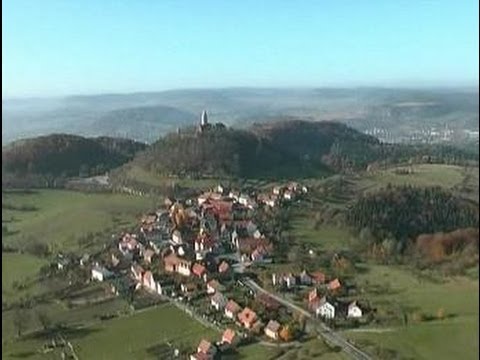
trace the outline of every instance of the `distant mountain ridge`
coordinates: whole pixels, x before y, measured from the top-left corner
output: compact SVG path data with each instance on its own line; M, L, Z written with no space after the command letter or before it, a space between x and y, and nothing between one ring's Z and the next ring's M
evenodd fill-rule
M68 133L86 136L110 135L109 131L141 141L153 142L152 133L163 135L179 126L187 125L193 114L198 114L204 109L208 109L212 121L243 128L255 122L268 122L280 117L306 118L316 121L332 120L344 123L361 131L377 128L387 129L396 137L404 136L414 131L433 127L478 130L478 92L464 89L406 89L360 88L227 88L223 89L192 89L142 93L75 96L54 99L2 100L2 113L4 120L1 139L5 142L21 138L56 133ZM171 113L171 108L178 110L178 116L163 116ZM416 103L431 103L431 106L417 107Z
M197 115L168 106L143 106L130 108L114 110L107 113L101 117L92 124L92 128L98 133L103 134L110 134L110 136L118 136L150 142L155 141L160 136L172 131L176 130L176 128L193 124L197 119Z

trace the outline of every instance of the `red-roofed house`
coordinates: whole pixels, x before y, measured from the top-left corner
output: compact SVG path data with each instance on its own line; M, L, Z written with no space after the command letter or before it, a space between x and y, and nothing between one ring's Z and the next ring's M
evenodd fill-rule
M165 270L165 271L170 272L176 272L182 275L186 276L190 276L191 272L190 267L191 269L191 262L185 259L178 257L175 253L171 253L164 258Z
M200 353L214 356L217 350L215 346L212 343L205 339L202 339L197 348L197 353Z
M118 245L118 247L122 254L124 254L124 255L129 252L133 252L139 249L139 244L137 240L135 235L133 235L126 233L122 238Z
M190 355L190 360L212 360L214 359L214 355L201 353L195 353Z
M341 288L341 284L337 277L334 280L330 281L328 285L328 289L331 291L335 291L340 289Z
M227 343L233 346L239 343L239 338L234 330L227 328L223 334L222 337L222 343Z
M245 328L250 329L251 329L257 320L257 315L254 311L247 307L246 307L238 314L238 318L240 322Z
M198 263L195 263L192 268L192 273L196 276L202 278L206 273L206 267Z

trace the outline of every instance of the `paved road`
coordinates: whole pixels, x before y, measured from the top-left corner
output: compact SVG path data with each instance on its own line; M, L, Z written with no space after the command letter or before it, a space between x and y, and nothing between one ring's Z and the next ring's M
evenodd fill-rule
M265 290L252 280L249 279L244 281L252 290L266 294L273 298L285 306L304 315L305 317L314 321L321 336L328 342L341 347L344 352L351 356L351 358L358 360L372 360L372 357L362 351L350 343L337 333L332 330L326 325L314 317L311 313L287 300Z

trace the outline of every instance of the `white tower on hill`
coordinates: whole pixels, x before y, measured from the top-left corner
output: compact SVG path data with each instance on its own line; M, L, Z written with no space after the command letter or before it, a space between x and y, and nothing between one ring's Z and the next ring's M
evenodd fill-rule
M201 126L203 127L207 125L208 123L208 119L206 110L203 110L201 117Z

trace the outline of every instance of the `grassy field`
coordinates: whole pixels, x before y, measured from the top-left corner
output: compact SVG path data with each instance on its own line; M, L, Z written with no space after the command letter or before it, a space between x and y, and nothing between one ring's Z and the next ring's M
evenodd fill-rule
M151 308L133 315L103 322L72 333L66 336L71 342L80 359L154 359L160 357L155 351L164 351L159 347L168 343L176 347L193 352L201 338L216 340L221 336L210 329L206 328L170 304L165 304L155 308ZM28 338L16 342L7 347L2 347L2 358L7 359L17 358L23 353L30 353L29 359L50 359L48 355L34 354L45 340L40 338Z
M459 166L438 164L420 164L409 167L395 167L384 170L377 171L364 175L360 183L360 187L366 190L373 190L388 185L386 184L399 185L430 186L438 186L450 188L458 184L463 180L464 176L463 168ZM396 171L408 170L410 168L413 172L409 174L400 174Z
M60 251L73 251L79 253L86 251L92 251L92 248L85 250L78 240L90 233L95 235L93 248L99 248L105 241L110 240L110 233L118 231L135 223L143 212L154 206L152 199L116 194L98 194L51 190L43 190L30 193L14 192L2 193L2 225L8 227L8 235L2 236L2 244L18 248L27 247L29 243L38 242L47 244L54 253ZM11 289L14 281L34 280L41 266L47 263L46 259L27 254L2 253L2 293L8 296L14 293L19 294Z
M344 333L350 338L365 346L369 344L380 348L394 350L404 358L419 359L477 359L479 350L478 341L479 324L478 326L479 285L478 280L474 280L464 277L448 278L438 282L418 277L408 269L395 266L389 266L369 265L366 272L358 275L357 280L359 285L363 290L362 297L368 299L373 305L377 307L379 312L391 310L403 309L407 315L407 324L387 326L389 331L379 332L358 332L352 331ZM421 321L415 318L415 314L425 314L434 318L429 321ZM435 318L442 308L446 317L442 320Z
M349 359L343 352L336 352L331 349L320 339L311 339L304 342L299 346L298 345L291 347L278 347L265 346L261 344L254 344L239 348L239 359L258 360L340 360Z
M36 277L39 268L45 264L46 260L29 254L7 253L2 253L2 289L11 289L14 282L26 282L32 280Z
M335 226L336 225L324 224L320 225L316 230L314 227L315 220L311 216L299 215L294 217L291 224L292 228L291 234L294 236L297 241L308 244L314 248L326 251L340 250L344 248L348 247L352 235L349 233L348 229Z
M102 194L55 190L42 190L31 193L2 193L2 213L3 225L8 227L9 235L3 237L3 243L15 246L20 243L33 239L50 244L54 248L60 250L78 250L77 239L89 233L103 232L106 230L119 231L121 227L133 224L143 212L154 206L152 199L118 194ZM10 204L16 207L27 206L36 208L30 211L6 209Z
M218 179L195 179L197 180L182 178L170 178L160 174L156 174L152 172L145 170L140 167L136 166L130 166L125 168L124 173L128 179L134 180L138 182L143 183L147 185L160 186L170 186L174 184L178 186L193 188L208 188L212 187L216 185L220 182Z
M87 336L72 342L80 358L91 359L139 359L156 358L155 353L149 353L148 349L164 343L169 342L174 346L194 350L202 338L214 340L218 339L220 335L210 329L204 327L170 304L165 306L148 310L130 317L113 320L92 328L92 332Z

